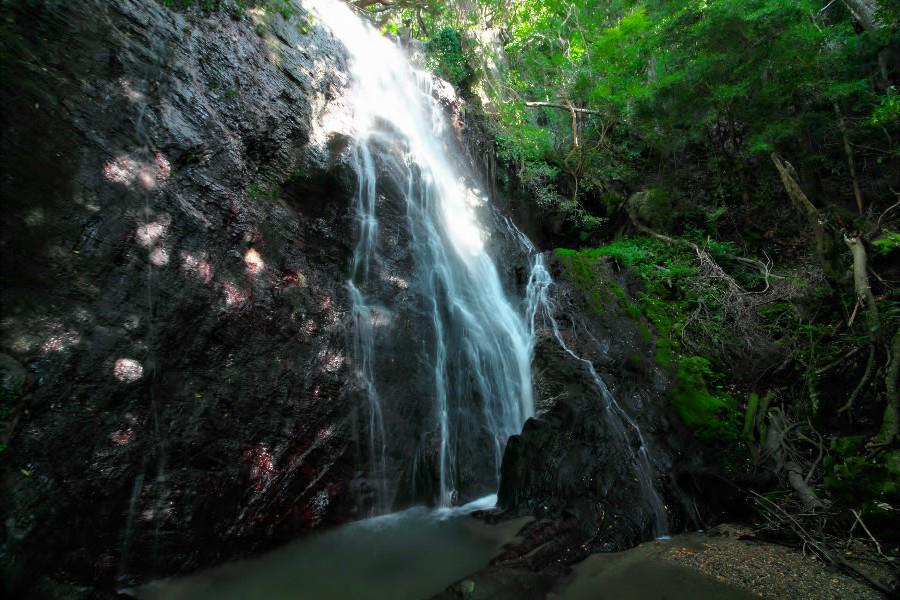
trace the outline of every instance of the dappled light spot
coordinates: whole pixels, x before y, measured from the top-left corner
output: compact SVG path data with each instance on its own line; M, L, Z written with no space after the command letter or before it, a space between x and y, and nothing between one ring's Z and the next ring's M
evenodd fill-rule
M335 373L343 366L345 359L343 355L339 352L334 351L332 350L324 349L319 352L318 357L325 371L331 373Z
M156 165L157 179L161 181L167 181L171 175L171 166L169 161L157 150L154 154L154 158Z
M226 305L230 308L241 306L247 299L247 295L232 283L227 282L223 284L223 289Z
M106 163L103 168L103 175L106 180L112 183L119 183L128 186L130 186L136 176L137 168L135 161L126 157L121 157L113 161Z
M255 447L246 450L243 455L243 460L250 465L250 479L254 490L258 492L263 490L275 474L274 457L265 444L260 444Z
M317 441L325 441L333 437L335 430L334 425L330 425L326 428L321 429L317 432L316 437Z
M41 346L41 350L46 353L55 352L62 352L80 343L81 339L78 333L70 331L66 331L52 335L43 342Z
M244 256L244 261L247 271L251 274L258 274L265 268L265 264L257 250L254 247L247 250Z
M311 319L307 319L303 324L302 329L304 333L308 336L312 336L317 330L317 326L315 322Z
M168 264L169 260L169 253L167 249L161 246L158 246L151 251L149 259L152 265L158 267L162 267Z
M150 248L166 235L168 225L158 221L154 221L138 227L135 233L138 243L145 248Z
M307 283L306 278L301 272L297 271L295 272L286 272L282 275L281 282L281 286L283 287L291 284L295 284L299 287L306 287Z
M181 252L181 269L185 272L199 279L206 284L211 283L214 274L214 270L205 255L197 255L185 252Z
M110 434L110 439L115 445L122 446L129 444L134 438L134 433L133 429L129 427L129 428L123 430L119 430L114 432Z
M129 358L121 358L116 361L113 371L114 376L121 382L126 383L131 383L137 381L143 377L143 367L140 362Z
M393 275L387 277L388 281L396 287L403 290L408 289L408 281L404 278Z
M130 81L124 78L120 78L118 81L119 87L122 94L125 98L132 102L141 102L144 98L144 94L134 89L134 88Z
M129 187L136 181L146 189L153 189L159 184L166 182L171 174L171 167L169 162L160 152L155 152L153 162L139 161L128 155L123 155L105 164L102 170L103 178L112 183L117 183Z

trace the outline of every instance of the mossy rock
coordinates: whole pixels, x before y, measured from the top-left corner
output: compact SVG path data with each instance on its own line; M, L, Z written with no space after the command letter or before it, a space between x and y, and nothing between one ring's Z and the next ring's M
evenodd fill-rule
M672 217L674 213L674 204L670 195L665 191L658 189L650 189L634 193L628 200L627 204L629 212L639 219L639 221L655 229L668 230L672 224Z
M710 369L710 363L706 358L698 356L682 357L678 363L676 379L670 392L671 407L686 426L690 428L696 437L703 440L716 440L726 442L737 440L739 435L736 404L734 398L729 394L716 390L711 391L712 382L719 376Z

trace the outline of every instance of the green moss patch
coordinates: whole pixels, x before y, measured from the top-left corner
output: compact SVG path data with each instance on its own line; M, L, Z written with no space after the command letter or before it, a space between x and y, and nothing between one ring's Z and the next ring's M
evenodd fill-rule
M900 451L896 450L874 453L869 451L865 445L865 437L861 436L838 437L832 440L828 455L823 462L826 473L824 482L831 492L841 498L856 505L861 505L866 512L883 512L882 503L894 504L900 500Z
M706 440L733 441L739 438L738 415L735 399L716 385L721 376L713 371L708 360L699 356L682 357L678 363L676 379L670 392L671 406L679 417L693 432L698 438Z

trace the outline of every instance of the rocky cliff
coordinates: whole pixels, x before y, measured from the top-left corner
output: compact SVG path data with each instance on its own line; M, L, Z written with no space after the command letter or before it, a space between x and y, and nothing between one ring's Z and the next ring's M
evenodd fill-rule
M366 474L365 408L352 377L350 298L345 284L356 233L353 197L356 186L344 135L324 135L322 124L339 112L347 80L344 48L297 5L287 16L252 8L242 14L174 12L151 0L15 0L2 4L0 73L7 84L0 91L2 198L0 362L3 390L2 510L5 524L3 559L8 590L37 596L91 597L158 576L181 573L249 554L312 530L368 515L375 485ZM511 513L536 512L554 524L529 538L595 549L623 548L651 533L628 453L602 418L605 407L582 364L567 354L547 326L538 329L534 372L539 415L511 442L504 462L501 499ZM667 376L653 365L636 323L612 307L604 319L589 309L581 292L561 282L552 288L552 303L564 340L578 355L591 361L650 438L655 471L665 472L676 453L662 412ZM429 408L409 367L416 362L416 344L378 347L378 368L397 407L386 426L398 449L416 448L426 468L433 439L415 428ZM416 312L405 291L412 266L403 207L387 182L379 200L380 252L387 266L383 292L400 326L416 338ZM502 234L491 243L509 288L523 293L529 266L513 235ZM458 100L444 98L460 137L492 181L496 166L478 128L460 115ZM417 482L398 460L389 474L399 503L421 501L434 481ZM503 215L489 210L495 229L503 229ZM665 496L677 496L674 483L663 479ZM515 204L502 204L512 214L528 212Z
M5 373L25 375L4 396L3 509L6 528L5 559L9 582L40 586L41 576L111 587L153 574L181 572L246 553L320 525L352 518L365 492L355 493L354 410L347 393L345 272L354 232L350 207L355 181L340 157L342 141L316 139L315 125L344 85L342 47L298 9L291 19L252 10L241 19L173 12L147 0L83 2L24 1L3 3L2 178L2 350Z

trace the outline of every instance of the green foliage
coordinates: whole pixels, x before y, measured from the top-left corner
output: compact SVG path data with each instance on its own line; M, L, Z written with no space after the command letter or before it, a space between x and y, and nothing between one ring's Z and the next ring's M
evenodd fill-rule
M675 382L670 392L671 404L677 415L693 432L699 439L732 442L739 438L738 417L735 400L717 384L722 376L710 369L710 361L697 355L679 359Z
M703 170L706 198L714 201L705 226L714 234L729 204L779 183L766 155L774 150L795 156L795 166L848 177L835 110L839 106L850 142L880 153L875 162L899 152L896 148L880 149L900 132L900 106L896 89L879 82L879 52L897 42L897 10L880 3L881 21L890 27L860 33L843 3L829 3L826 9L819 0L612 0L599 11L594 1L523 0L512 3L482 0L467 10L457 10L464 22L481 24L489 14L492 27L504 27L507 69L500 73L501 82L490 85L498 114L498 154L521 170L524 162L541 161L560 171L553 183L561 193L534 195L544 209L549 202L571 200L601 217L609 217L608 195L645 184L641 173L666 171L683 178L678 162L688 156ZM592 110L578 116L575 129L566 104ZM525 101L551 102L558 107L526 107Z
M266 9L272 12L275 12L279 14L285 19L289 19L294 14L295 6L291 0L267 0L266 5Z
M893 89L891 95L884 98L879 105L875 107L869 119L871 125L876 127L893 124L900 122L900 96L897 95L897 90Z
M873 245L880 254L885 255L889 254L900 246L900 233L892 231L884 231L881 236L872 242Z
M718 304L718 287L722 283L703 281L696 267L696 258L691 251L643 235L617 241L603 246L578 250L556 250L564 265L566 277L588 296L589 302L598 313L602 313L603 292L611 286L598 279L597 261L604 257L617 261L639 276L644 285L634 301L627 299L622 291L616 295L626 312L641 323L646 319L655 331L655 360L661 367L672 368L679 356L686 353L702 353L717 361L730 341L725 324L724 308Z
M426 46L427 63L429 68L438 75L456 86L460 86L471 74L465 59L459 34L453 27L447 26L440 30L437 35L429 40Z
M830 450L823 463L826 471L825 483L831 492L849 502L862 506L868 511L879 511L878 502L894 503L900 500L900 451L895 450L874 454L868 452L865 446L865 438L860 436L834 438Z
M592 255L589 251L579 251L559 248L554 251L563 265L566 278L578 289L582 292L591 308L598 314L604 314L605 304L611 296L615 299L627 303L624 290L614 283L607 282L601 275L596 255Z

